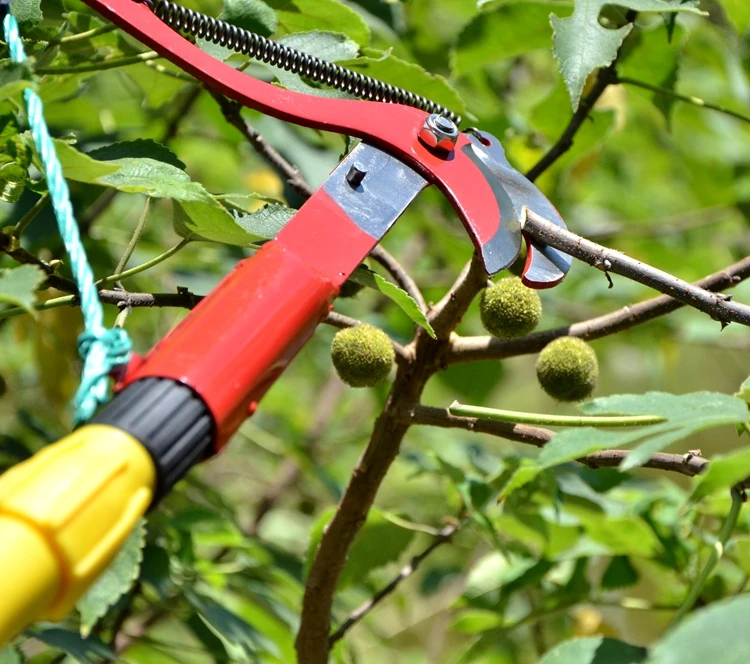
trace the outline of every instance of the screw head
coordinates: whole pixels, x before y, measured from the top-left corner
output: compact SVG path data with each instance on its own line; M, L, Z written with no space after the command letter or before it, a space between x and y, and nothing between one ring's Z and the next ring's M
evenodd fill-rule
M438 151L451 152L455 147L458 138L459 132L455 123L447 117L436 114L430 114L426 119L418 134L419 138L425 145Z

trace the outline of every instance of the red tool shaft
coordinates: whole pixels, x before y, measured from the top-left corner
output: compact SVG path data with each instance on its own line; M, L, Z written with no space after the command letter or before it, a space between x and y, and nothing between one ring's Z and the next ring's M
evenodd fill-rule
M138 364L129 371L123 385L148 377L171 378L189 386L199 394L212 413L216 427L215 448L219 450L254 408L256 403L286 367L328 312L340 286L378 241L355 225L325 191L319 189L275 239L267 244L254 256L244 260L169 334Z

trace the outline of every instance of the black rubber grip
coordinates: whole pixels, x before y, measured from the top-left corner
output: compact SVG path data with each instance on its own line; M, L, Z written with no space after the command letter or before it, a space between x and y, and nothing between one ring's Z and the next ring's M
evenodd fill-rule
M201 398L189 387L171 379L165 378L144 378L129 385L104 409L92 419L90 423L111 425L130 434L144 445L150 453L157 469L157 486L155 490L154 505L169 492L193 465L210 455L212 451L215 427L210 411Z

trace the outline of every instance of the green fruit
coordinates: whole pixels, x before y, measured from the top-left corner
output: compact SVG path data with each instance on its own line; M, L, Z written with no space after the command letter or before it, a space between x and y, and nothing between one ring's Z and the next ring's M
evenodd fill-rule
M534 330L538 324L542 313L542 302L537 292L523 285L519 277L506 277L484 290L480 297L480 313L482 324L487 331L498 338L507 339L522 337Z
M372 387L387 379L395 359L395 355L391 341L383 331L370 325L365 324L341 330L336 333L331 346L331 355L334 367L342 381L352 387Z
M590 396L596 387L599 371L597 357L593 348L583 340L573 337L561 337L551 342L541 351L536 366L538 381L547 394L560 401L578 401Z

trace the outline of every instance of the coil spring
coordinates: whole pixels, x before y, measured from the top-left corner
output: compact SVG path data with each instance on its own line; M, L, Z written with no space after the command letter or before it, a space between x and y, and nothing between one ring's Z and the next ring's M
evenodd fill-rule
M401 104L448 117L458 125L461 120L459 116L440 104L399 87L386 83L271 40L267 38L182 6L168 0L143 0L153 11L158 18L173 29L214 43L246 55L252 58L348 93L365 100Z

